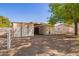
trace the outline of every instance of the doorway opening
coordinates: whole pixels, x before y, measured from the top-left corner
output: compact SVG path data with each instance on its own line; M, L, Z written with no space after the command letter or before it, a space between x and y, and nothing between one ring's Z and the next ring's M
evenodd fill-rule
M39 27L35 27L34 29L34 33L35 35L39 35Z
M40 29L38 25L39 24L34 24L34 35L39 35L39 31L40 33L39 29Z

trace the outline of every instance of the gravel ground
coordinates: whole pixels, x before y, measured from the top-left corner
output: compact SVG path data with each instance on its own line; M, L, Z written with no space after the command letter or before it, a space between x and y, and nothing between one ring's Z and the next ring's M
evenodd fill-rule
M16 56L64 56L69 55L67 56L79 55L79 45L77 43L75 44L74 42L79 42L79 40L74 40L77 38L67 38L62 35L63 36L59 35L52 36L48 36L38 35L40 36L36 36L32 38L31 37L32 45L32 46L28 48L23 48L18 51L15 55Z
M9 55L18 56L79 56L79 40L77 36L77 38L75 37L68 37L70 36L66 37L65 35L52 35L48 36L44 35L36 35L36 36L29 38L30 37L26 38L15 38L12 42L12 46L11 50L4 51L0 51L0 55L5 56L11 56ZM28 43L32 44L28 47L24 47L24 45L28 45ZM21 46L21 48L17 49L14 48L19 48L17 47Z

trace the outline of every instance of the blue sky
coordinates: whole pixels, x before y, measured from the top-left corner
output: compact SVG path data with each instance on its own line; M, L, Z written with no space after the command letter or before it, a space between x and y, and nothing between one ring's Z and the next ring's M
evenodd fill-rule
M2 4L4 3L1 4L0 2L0 15L3 16L7 17L8 18L12 21L17 22L45 22L49 19L46 18L50 16L50 13L48 11L49 9L48 4L44 3L15 3L17 4L13 3L14 4L10 3L5 4L7 3Z

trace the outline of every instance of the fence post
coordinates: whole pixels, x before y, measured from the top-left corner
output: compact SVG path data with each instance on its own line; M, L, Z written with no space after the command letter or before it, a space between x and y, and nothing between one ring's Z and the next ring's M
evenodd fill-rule
M11 30L9 30L7 34L7 47L8 49L11 48Z

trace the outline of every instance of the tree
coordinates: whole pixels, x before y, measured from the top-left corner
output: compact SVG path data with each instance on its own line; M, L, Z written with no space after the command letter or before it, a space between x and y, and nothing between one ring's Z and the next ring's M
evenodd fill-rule
M78 32L77 31L77 24L79 21L79 4L75 3L68 3L70 4L64 3L65 4L61 3L59 4L49 4L50 10L51 10L50 13L51 11L51 16L48 22L52 24L53 22L55 25L56 22L61 21L64 23L69 25L74 24L75 26L75 34L76 36ZM51 23L51 21L52 21L52 22Z
M3 16L0 16L0 27L9 27L10 25L10 20L7 18Z

